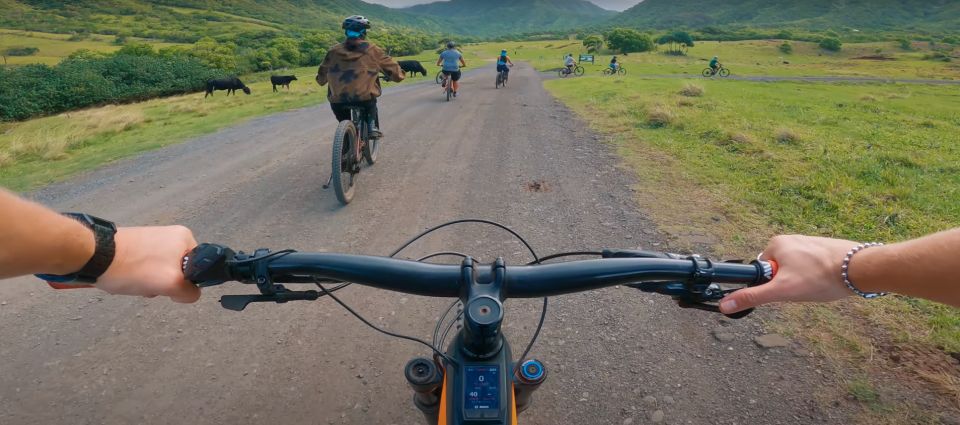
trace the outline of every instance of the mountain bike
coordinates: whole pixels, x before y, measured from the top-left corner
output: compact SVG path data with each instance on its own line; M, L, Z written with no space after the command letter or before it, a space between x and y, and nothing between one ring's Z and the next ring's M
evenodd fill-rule
M445 76L444 74L441 83L444 87L444 91L446 96L446 100L449 102L451 99L456 97L456 93L453 90L452 77Z
M625 76L626 72L624 67L620 66L617 67L616 75L623 76ZM608 76L610 75L614 75L614 70L608 67L603 70L603 74Z
M549 297L623 285L645 292L671 295L680 307L719 312L718 301L736 290L768 282L776 274L775 262L716 262L699 257L635 250L577 251L540 257L522 237L507 227L492 221L469 219L446 223L423 232L386 257L330 253L302 253L291 250L273 251L259 248L249 255L220 245L202 244L183 258L184 276L202 288L234 281L257 286L260 295L223 295L219 301L226 310L242 311L252 303L285 303L295 301L312 301L327 296L369 326L382 333L422 344L431 350L433 356L413 358L403 370L414 393L414 404L428 424L453 425L484 424L517 425L517 415L530 406L532 395L547 377L547 368L540 360L527 358L543 327ZM333 294L353 283L409 294L455 299L436 323L431 342L379 329ZM459 223L482 223L504 229L523 242L534 260L524 265L508 265L501 257L488 264L458 252L437 252L415 261L395 258L398 254L419 239L439 229ZM504 302L510 298L542 298L543 304L537 329L521 355L515 358L501 327L505 316ZM459 265L424 262L442 256L460 257ZM552 263L547 261L573 256L593 256L597 259ZM290 290L282 284L313 284L318 290ZM446 349L441 348L454 325L459 325ZM729 316L737 319L750 314L749 310Z
M565 78L570 75L580 76L584 75L585 71L582 66L576 65L572 70L566 67L562 68L558 70L558 74L560 78Z
M359 106L350 106L351 119L340 122L335 133L332 150L332 159L331 176L322 188L327 189L333 185L337 199L344 205L350 204L354 196L357 181L361 168L361 163L364 159L370 167L376 163L378 156L380 142L379 138L371 137L369 125L369 112L366 108ZM377 116L376 123L379 128L379 120Z
M496 78L495 88L499 89L501 86L505 88L508 78L508 72L505 68L505 70L499 71Z
M718 75L722 77L728 77L730 74L730 70L727 68L721 65L717 71L715 71L711 68L705 68L702 72L702 77L713 77L714 75Z

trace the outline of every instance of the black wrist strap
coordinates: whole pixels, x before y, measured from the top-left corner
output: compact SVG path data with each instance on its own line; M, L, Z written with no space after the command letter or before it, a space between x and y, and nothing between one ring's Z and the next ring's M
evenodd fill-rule
M63 215L74 219L93 231L95 239L95 250L93 255L88 261L78 272L67 275L37 275L43 279L52 282L67 284L72 282L81 283L95 283L100 276L108 269L114 260L116 248L114 237L116 233L116 226L112 222L86 214L78 213L64 213Z
M114 237L117 229L113 223L91 216L86 216L93 219L93 224L90 229L94 232L96 244L95 252L91 258L77 274L77 281L89 283L95 283L100 276L109 268L113 261L115 256L115 242ZM88 222L78 218L85 226Z

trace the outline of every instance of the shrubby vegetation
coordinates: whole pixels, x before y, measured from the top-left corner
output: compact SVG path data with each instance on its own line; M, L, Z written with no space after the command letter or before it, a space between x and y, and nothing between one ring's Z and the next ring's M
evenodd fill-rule
M632 29L616 28L605 34L606 40L606 45L611 49L624 54L636 52L643 52L652 50L654 46L651 36Z
M668 49L667 54L680 55L685 54L687 48L694 47L695 43L692 37L689 33L682 31L677 31L661 36L657 41L657 45L667 45Z
M835 37L827 36L820 40L819 45L822 49L834 52L840 51L842 47L842 43L839 39Z
M109 55L103 55L87 51L80 51L54 67L38 64L12 68L0 68L0 120L18 120L101 104L134 101L202 90L206 80L222 73L193 57L182 55L163 56L155 53L149 48L126 46L120 53Z
M40 50L35 47L13 47L6 49L1 53L5 56L30 56L35 54Z
M788 54L792 54L793 50L793 47L791 43L787 41L785 41L779 46L779 50L781 53Z

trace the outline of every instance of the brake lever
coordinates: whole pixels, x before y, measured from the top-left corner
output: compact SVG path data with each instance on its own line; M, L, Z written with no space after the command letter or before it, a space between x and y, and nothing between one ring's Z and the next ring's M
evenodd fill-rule
M714 284L710 284L700 293L691 292L684 282L678 281L676 282L640 282L624 285L649 293L654 293L671 296L681 308L702 310L717 313L721 313L718 302L724 297L742 288L725 290ZM745 317L754 310L750 309L726 316L733 319L739 319Z
M320 298L320 291L310 290L308 291L283 291L270 295L225 295L221 297L220 302L221 306L226 309L236 311L243 311L249 304L254 303L271 302L281 304L293 301L314 301Z

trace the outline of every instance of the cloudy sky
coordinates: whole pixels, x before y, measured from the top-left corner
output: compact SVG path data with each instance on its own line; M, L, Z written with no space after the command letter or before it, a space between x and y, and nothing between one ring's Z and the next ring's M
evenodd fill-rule
M640 2L640 0L588 0L602 7L613 10L624 10ZM433 2L438 0L363 0L369 3L376 3L385 5L391 7L405 7L417 4ZM479 2L483 0L475 0Z

